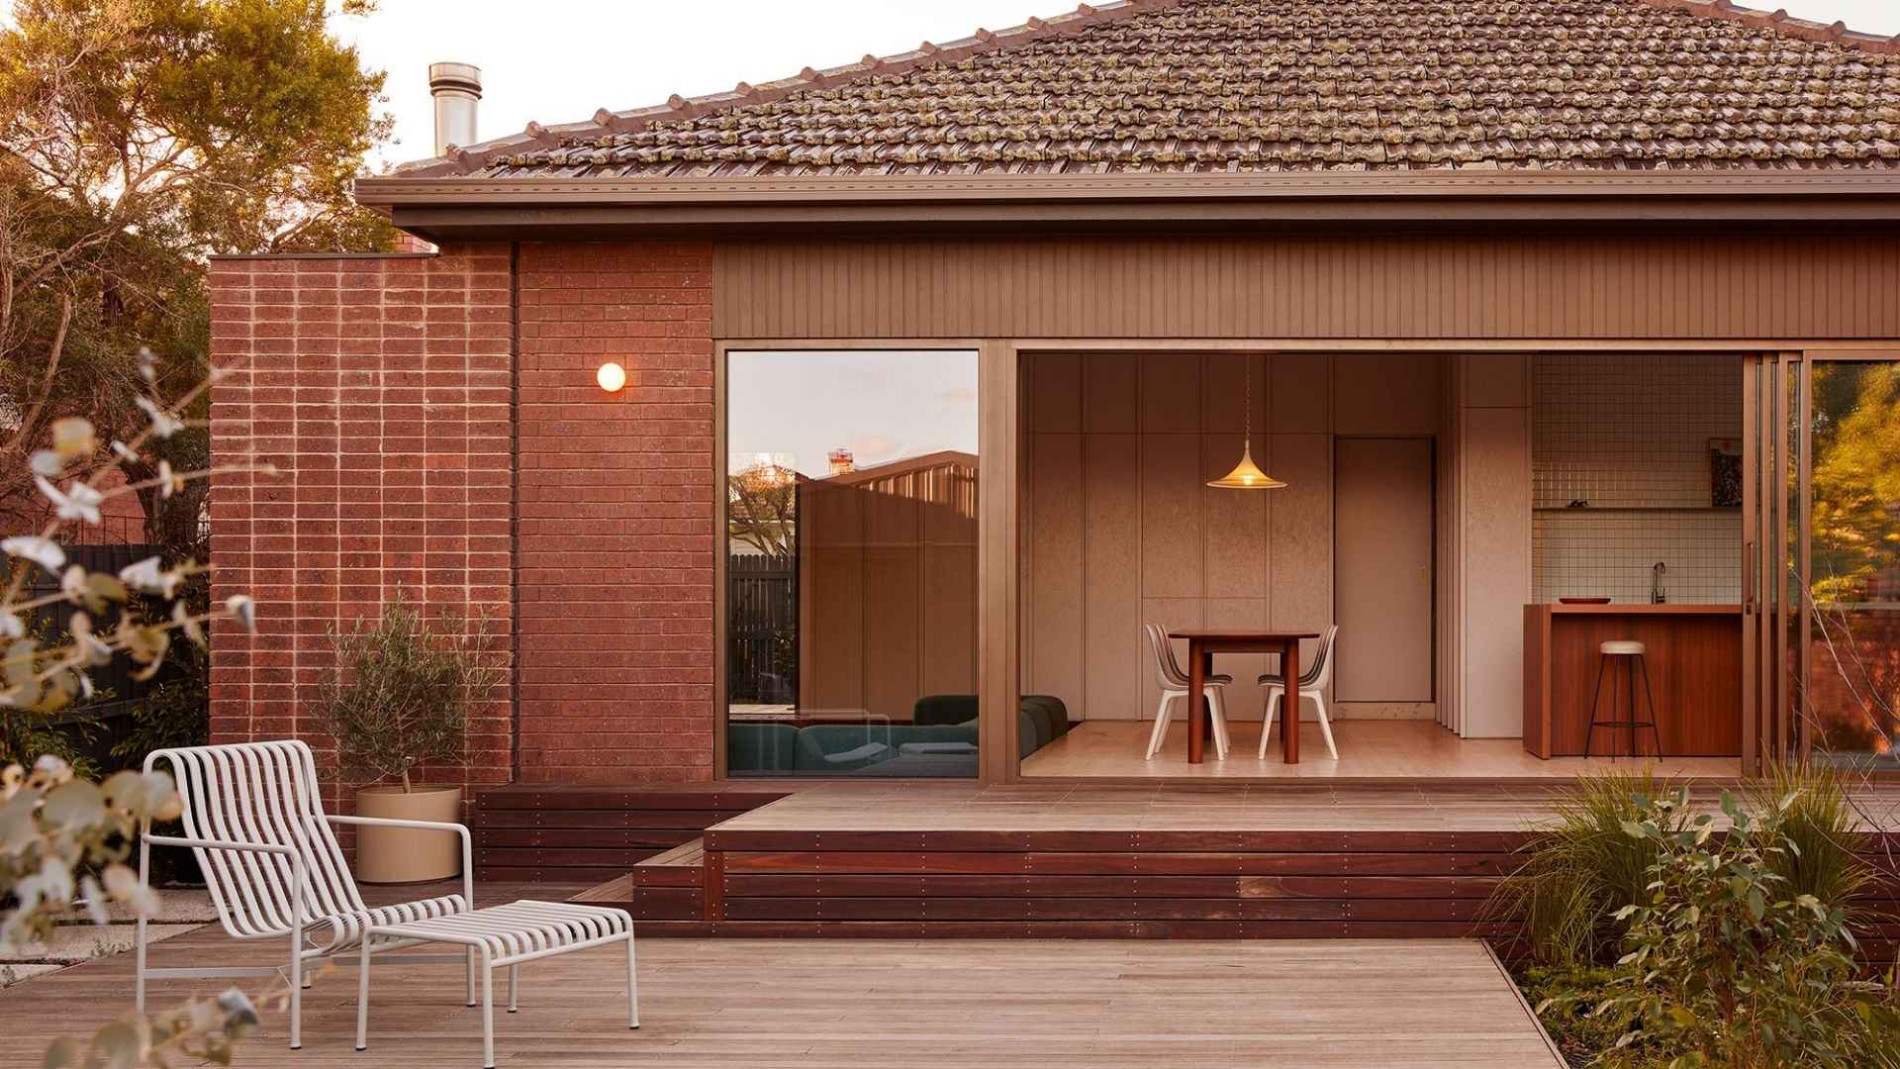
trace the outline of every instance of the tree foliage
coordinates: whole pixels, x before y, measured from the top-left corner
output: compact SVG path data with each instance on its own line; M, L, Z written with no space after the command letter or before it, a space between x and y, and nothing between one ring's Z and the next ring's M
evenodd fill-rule
M55 419L80 415L111 436L126 437L143 419L133 403L141 388L132 355L144 347L159 354L159 386L176 395L205 377L210 328L203 264L211 253L386 249L395 235L384 220L353 205L348 188L369 150L388 135L390 120L376 113L384 78L329 34L324 0L13 0L13 27L0 31L0 427L25 429L15 440L38 449ZM170 546L198 525L207 485L177 497L145 496L148 541ZM18 455L0 457L0 522L17 528L37 518ZM209 448L201 426L158 443L152 454L181 470L197 467ZM148 482L156 469L131 458L123 462L128 482ZM184 415L194 424L203 422L203 399ZM336 13L362 12L368 5L349 0Z

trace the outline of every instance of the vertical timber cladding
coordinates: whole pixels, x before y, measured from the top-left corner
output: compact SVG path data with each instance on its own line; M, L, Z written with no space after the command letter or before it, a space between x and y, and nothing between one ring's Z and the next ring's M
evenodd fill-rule
M880 338L1587 339L1893 338L1900 335L1900 237L1736 237L1681 235L1537 236L1507 239L1432 237L901 241L720 244L714 259L714 335L722 339Z

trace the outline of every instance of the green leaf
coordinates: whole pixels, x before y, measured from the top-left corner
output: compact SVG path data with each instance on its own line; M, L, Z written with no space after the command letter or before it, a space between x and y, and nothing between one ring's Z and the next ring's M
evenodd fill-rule
M61 1069L79 1064L81 1053L78 1043L70 1037L60 1037L49 1046L42 1060L42 1069Z

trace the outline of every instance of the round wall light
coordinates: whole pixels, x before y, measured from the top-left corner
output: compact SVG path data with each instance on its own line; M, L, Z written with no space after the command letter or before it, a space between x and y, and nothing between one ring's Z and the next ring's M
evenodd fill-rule
M613 362L608 362L600 365L596 376L597 382L601 389L609 393L619 392L625 385L627 380L626 370L620 364Z

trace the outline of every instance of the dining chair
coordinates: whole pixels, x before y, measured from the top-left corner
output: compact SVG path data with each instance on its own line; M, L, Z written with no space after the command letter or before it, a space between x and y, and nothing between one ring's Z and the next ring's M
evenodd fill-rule
M1189 677L1176 660L1165 630L1156 624L1144 623L1143 627L1154 663L1156 678L1162 692L1145 758L1152 759L1160 749L1165 739L1172 703L1189 695L1191 683ZM1226 759L1230 742L1221 696L1224 687L1234 682L1230 674L1208 674L1203 681L1213 728L1218 759Z
M1338 632L1338 625L1332 625L1325 631L1312 664L1299 677L1299 697L1302 702L1310 700L1314 703L1325 743L1333 760L1339 760L1322 691L1330 682ZM1265 759L1276 710L1283 701L1286 688L1283 676L1276 674L1262 674L1258 680L1259 685L1266 688L1266 710L1258 756ZM1288 729L1298 731L1299 712L1296 708L1290 715L1293 722Z

